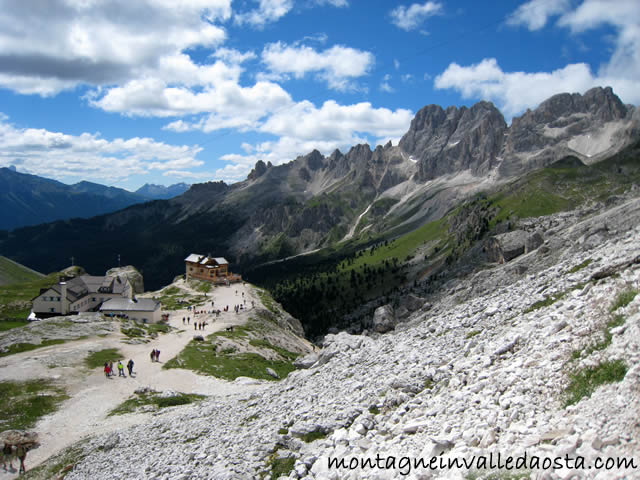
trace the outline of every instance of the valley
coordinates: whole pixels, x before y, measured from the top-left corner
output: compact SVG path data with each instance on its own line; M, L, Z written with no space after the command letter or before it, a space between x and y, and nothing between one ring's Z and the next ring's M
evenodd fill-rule
M93 218L64 220L1 233L0 253L35 270L6 263L8 284L0 286L3 318L13 320L0 335L0 379L51 379L61 388L58 410L43 415L36 426L44 442L29 458L41 464L25 478L184 479L390 479L639 478L640 294L640 118L637 107L623 104L610 88L595 88L583 94L557 94L508 124L491 102L481 102L469 108L425 106L397 145L360 145L325 156L316 150L279 166L259 160L246 180L237 183L209 182L194 185L174 199L152 201ZM104 272L120 260L141 269L148 292L138 295L160 301L170 323L152 327L89 313L25 324L33 296L58 280L56 272L66 267L71 256L89 272ZM210 252L227 258L246 283L214 287L182 278L187 252ZM82 366L85 359L110 348L136 360L137 377L106 379L98 369ZM472 463L494 454L565 460L547 469L529 462L516 472ZM191 331L193 309L208 311L206 331ZM428 468L418 460L449 460L456 465ZM147 360L151 347L162 350L162 365ZM211 313L215 306L243 304L243 309ZM609 470L595 466L601 457L619 463ZM53 440L58 430L65 432L63 443ZM82 421L70 420L75 411L82 413Z
M636 193L628 192L607 203L589 204L576 209L523 220L546 234L542 245L502 264L495 263L442 283L439 296L413 305L403 317L398 306L389 305L399 321L385 334L352 335L345 332L326 335L320 348L295 361L297 368L280 381L229 381L172 374L145 359L135 382L173 388L163 382L168 378L186 392L210 394L206 399L184 406L127 415L117 429L108 428L120 420L91 420L92 435L55 455L25 478L45 478L53 472L64 472L64 479L99 477L104 478L286 478L290 479L367 478L524 478L581 476L585 478L638 478L638 396L640 337L640 202ZM170 321L178 330L142 346L118 346L132 355L146 353L151 345L161 345L162 355L177 353L191 332L180 333L183 310L176 310ZM553 471L528 463L518 471L491 469L473 462L500 453L502 457L552 459ZM20 354L2 362L59 362L75 349L73 342L62 346ZM127 379L106 380L98 370L93 375L96 391L111 399L110 383L127 386L119 399L131 394ZM432 457L447 461L434 469L415 462L422 458L427 465ZM78 342L79 354L93 341L107 347L106 338ZM596 466L599 458L618 464L607 470ZM212 294L226 293L235 299L234 288L218 287ZM43 418L43 427L62 413ZM262 303L268 312L276 304Z

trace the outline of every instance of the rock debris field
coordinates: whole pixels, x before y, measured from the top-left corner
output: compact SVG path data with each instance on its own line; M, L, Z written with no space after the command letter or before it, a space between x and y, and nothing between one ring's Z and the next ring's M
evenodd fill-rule
M640 201L636 199L586 216L559 216L544 220L557 226L545 235L547 248L531 252L515 260L528 267L516 275L513 264L495 265L452 286L450 292L424 310L419 310L391 333L370 336L341 333L326 336L322 349L297 362L303 367L277 383L264 383L250 391L229 391L193 406L167 408L135 425L128 425L80 442L79 453L65 479L161 479L165 480L283 478L300 479L462 479L485 478L580 479L640 479L640 295L625 303L640 286ZM482 468L475 464L460 467L414 465L416 460L471 460L490 455L540 460L540 464L515 470ZM606 365L624 365L622 376L594 388L592 393L572 399L568 386L573 379ZM621 459L635 460L635 467L596 468L597 459ZM562 458L562 463L544 470L542 459Z

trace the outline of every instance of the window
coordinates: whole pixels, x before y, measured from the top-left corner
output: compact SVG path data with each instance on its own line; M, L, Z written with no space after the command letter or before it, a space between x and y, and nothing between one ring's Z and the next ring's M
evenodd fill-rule
M53 308L50 308L50 312L53 313L55 313L55 308L51 307Z
M92 297L92 302L95 302L96 301L96 297Z
M61 297L57 297L57 300L58 302L61 301Z

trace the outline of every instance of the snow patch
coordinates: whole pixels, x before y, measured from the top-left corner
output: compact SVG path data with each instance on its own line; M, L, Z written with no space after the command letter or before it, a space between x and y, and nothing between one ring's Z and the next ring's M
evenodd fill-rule
M588 158L598 155L607 151L614 145L614 135L623 128L622 122L609 122L601 128L590 133L574 137L567 144L568 147L580 154Z

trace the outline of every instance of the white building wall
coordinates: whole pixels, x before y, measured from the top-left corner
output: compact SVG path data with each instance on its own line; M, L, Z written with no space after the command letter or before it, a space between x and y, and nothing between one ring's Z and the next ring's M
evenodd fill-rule
M49 289L35 299L34 299L32 308L34 312L45 313L61 313L61 308L62 304L61 299L61 295L53 289Z

